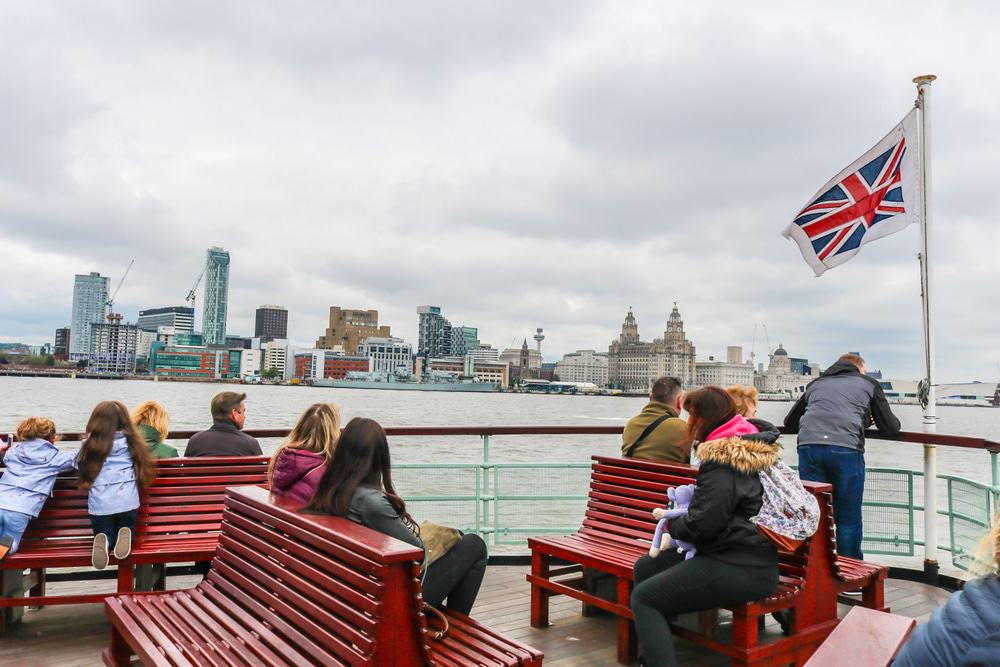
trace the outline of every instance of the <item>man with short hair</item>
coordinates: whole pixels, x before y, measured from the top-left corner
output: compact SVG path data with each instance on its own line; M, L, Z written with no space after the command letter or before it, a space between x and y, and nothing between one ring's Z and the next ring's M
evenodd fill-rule
M653 384L649 396L649 401L639 414L628 421L623 432L622 450L623 456L655 461L689 463L691 445L687 436L687 423L678 417L683 401L683 393L681 383L677 378L666 376L660 378Z
M873 422L879 433L890 437L900 433L900 422L892 412L880 384L865 374L865 360L857 354L847 353L807 386L805 392L793 406L783 422L788 433L798 433L799 474L802 480L832 483L838 554L859 559L863 558L861 546L863 529L862 520L862 503L865 475L864 449L866 428Z
M220 392L212 399L211 406L213 425L210 429L197 433L189 439L184 456L247 456L262 455L262 450L256 439L241 431L245 421L245 405L246 393Z

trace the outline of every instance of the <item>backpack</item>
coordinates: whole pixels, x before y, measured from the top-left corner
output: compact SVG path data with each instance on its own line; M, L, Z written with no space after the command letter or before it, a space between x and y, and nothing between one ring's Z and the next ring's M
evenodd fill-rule
M817 530L820 516L819 506L815 497L804 488L796 472L780 461L767 470L760 472L759 476L763 489L762 506L758 515L750 519L762 533L778 546L794 553Z

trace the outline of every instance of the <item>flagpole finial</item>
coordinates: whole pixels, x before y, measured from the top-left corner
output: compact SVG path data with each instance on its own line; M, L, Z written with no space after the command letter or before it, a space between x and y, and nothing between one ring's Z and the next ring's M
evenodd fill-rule
M918 85L929 84L936 80L937 76L932 74L927 74L925 75L921 75L914 78L912 82Z

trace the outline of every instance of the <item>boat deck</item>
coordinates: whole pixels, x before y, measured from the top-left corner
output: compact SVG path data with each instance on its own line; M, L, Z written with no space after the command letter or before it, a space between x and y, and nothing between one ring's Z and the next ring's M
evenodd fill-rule
M615 622L611 616L582 617L580 603L565 597L552 598L549 629L537 630L529 625L529 588L525 580L526 566L490 566L472 615L479 621L513 639L518 639L545 652L545 665L552 667L587 666L609 666L615 664ZM26 612L22 624L9 629L8 636L0 640L0 665L7 667L81 667L101 664L100 655L108 640L108 628L102 604L56 606ZM925 622L931 611L948 599L949 592L918 583L893 579L886 581L886 600L892 611ZM728 665L727 658L685 642L678 642L679 664L698 667ZM49 583L50 592L94 592L114 589L114 580ZM179 576L169 579L171 588L194 586L200 578L196 576ZM764 639L778 636L781 630L770 620ZM727 619L723 613L718 631L723 634L728 630ZM841 617L850 607L840 605Z

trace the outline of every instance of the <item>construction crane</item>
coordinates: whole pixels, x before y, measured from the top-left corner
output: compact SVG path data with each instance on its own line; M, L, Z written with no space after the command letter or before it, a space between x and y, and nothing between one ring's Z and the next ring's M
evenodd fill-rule
M134 263L134 258L130 262L111 297L105 302L107 308L109 319L112 314L113 305L119 291L123 283Z
M196 279L185 300L187 302L189 302L193 311L195 310L196 302L196 291L202 279L207 268L207 262L202 268Z
M767 353L769 357L772 353L773 349L771 346L770 342L767 327L765 322L762 325L765 337L767 348Z

